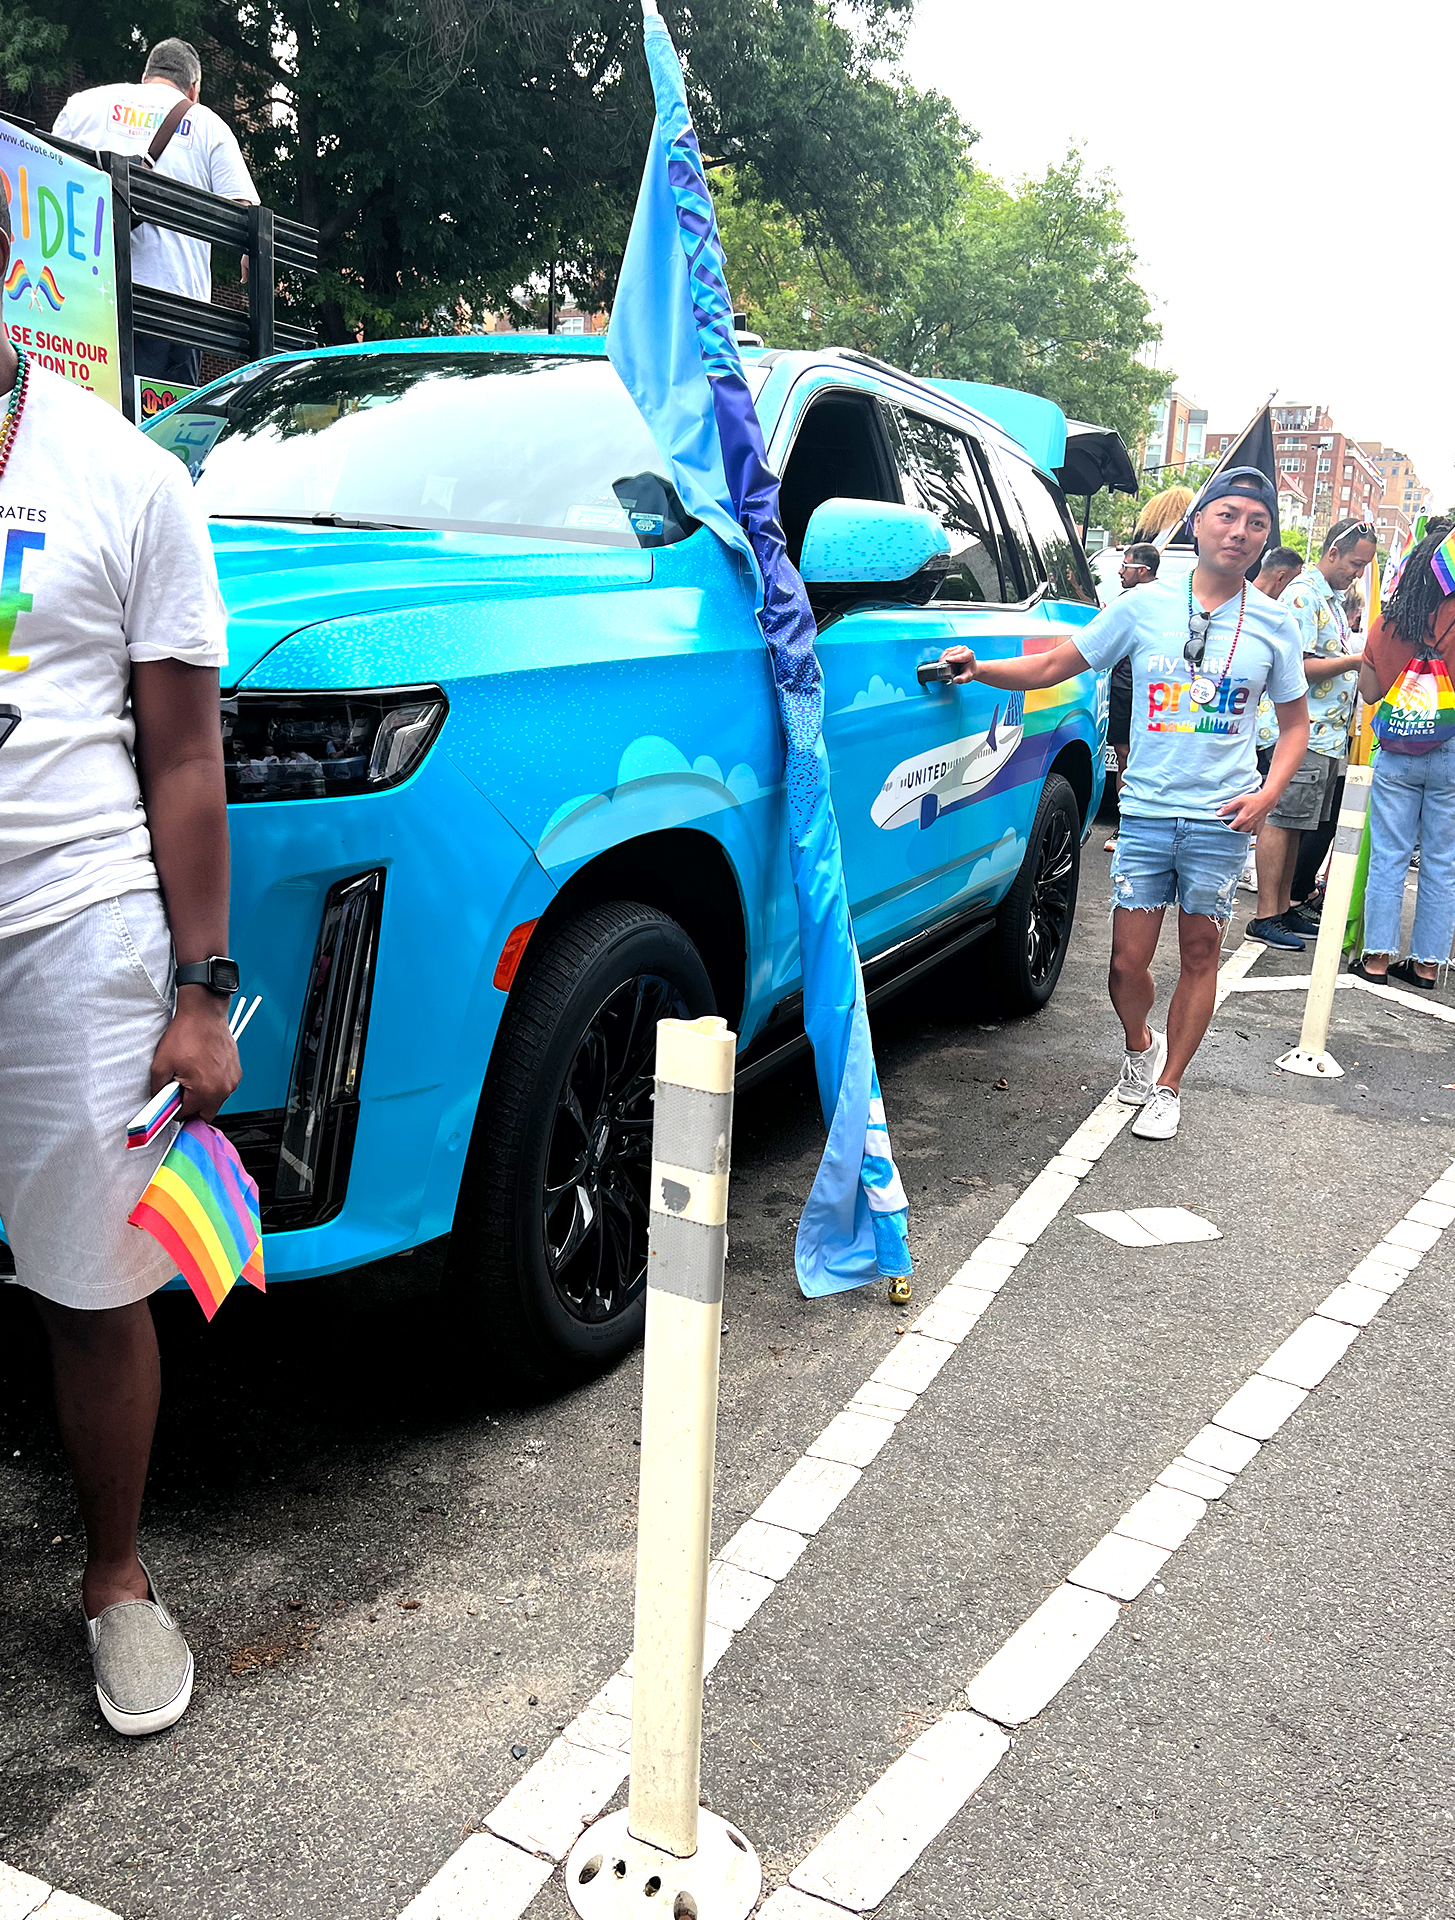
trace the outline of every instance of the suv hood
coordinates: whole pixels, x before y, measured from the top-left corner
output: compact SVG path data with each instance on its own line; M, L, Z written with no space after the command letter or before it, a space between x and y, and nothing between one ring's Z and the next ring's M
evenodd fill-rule
M652 581L651 551L590 546L549 537L303 527L264 522L213 520L210 524L221 588L228 615L228 664L223 673L224 686L235 687L282 641L310 626L343 617L503 595L516 599L566 590L639 587Z

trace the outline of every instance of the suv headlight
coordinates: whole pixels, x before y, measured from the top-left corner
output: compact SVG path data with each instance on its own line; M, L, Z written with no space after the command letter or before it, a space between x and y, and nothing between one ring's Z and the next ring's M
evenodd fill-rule
M402 783L417 769L437 737L448 710L446 695L437 685L351 693L308 693L242 692L223 698L222 717L227 797L230 804L343 796L381 791Z

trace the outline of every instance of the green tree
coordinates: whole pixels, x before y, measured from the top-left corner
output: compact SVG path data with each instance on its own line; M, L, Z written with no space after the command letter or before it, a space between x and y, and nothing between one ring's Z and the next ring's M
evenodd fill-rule
M1170 377L1146 367L1138 356L1158 336L1114 186L1105 174L1090 174L1074 148L1062 164L1012 189L985 173L963 170L947 217L882 223L879 257L867 266L857 264L780 205L767 204L735 181L723 197L720 214L731 277L751 322L775 344L806 347L834 344L855 346L927 376L978 380L1038 392L1056 401L1071 416L1114 427L1135 451L1145 434L1149 411Z
M598 301L614 282L636 192L651 114L637 9L621 0L348 0L323 8L308 0L19 0L0 26L0 81L20 95L64 74L92 84L136 73L145 45L169 32L194 40L204 56L206 96L235 123L262 193L320 229L322 273L310 296L326 339L460 324L487 307L520 309L519 291L554 266L561 289ZM895 70L914 0L715 0L710 8L669 0L663 6L686 61L694 113L710 167L732 166L850 260L871 261L884 223L936 217L947 208L969 136L944 100L913 90Z

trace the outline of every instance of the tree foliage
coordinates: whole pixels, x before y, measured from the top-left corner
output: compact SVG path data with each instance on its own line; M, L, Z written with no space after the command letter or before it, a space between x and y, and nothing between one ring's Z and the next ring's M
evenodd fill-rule
M192 39L204 56L204 96L235 124L264 198L320 229L322 274L305 295L325 340L467 326L488 309L541 320L545 273L588 306L609 304L634 202L652 113L635 0L148 0L7 0L0 21L0 84L23 103L45 85L86 86L138 74L147 45L169 33ZM969 164L972 135L941 96L912 88L897 67L916 0L662 0L685 66L695 125L717 187L734 293L775 345L853 345L921 373L989 381L1044 393L1074 416L1114 426L1135 446L1166 379L1137 358L1156 333L1115 188L1074 150L1042 177L1009 187Z
M51 78L92 85L137 73L146 44L170 32L192 39L204 56L204 95L235 123L264 197L320 228L324 271L316 293L327 337L409 330L458 312L510 305L520 289L553 265L563 288L596 300L613 284L634 202L650 120L650 93L640 49L640 11L626 0L266 0L244 7L215 0L19 0L0 31L0 80L19 93ZM969 136L943 98L914 91L893 69L914 0L666 0L664 10L686 60L695 120L710 167L730 166L848 260L867 261L884 220L933 217L948 205Z
M1134 450L1145 434L1149 409L1171 377L1146 367L1138 356L1158 336L1115 188L1106 175L1090 173L1075 148L1060 165L1012 189L983 172L962 170L948 217L885 226L881 251L871 268L860 269L780 206L767 205L734 185L720 211L730 271L751 323L777 345L851 345L928 376L970 379L1033 391L1055 400L1069 416L1115 427Z

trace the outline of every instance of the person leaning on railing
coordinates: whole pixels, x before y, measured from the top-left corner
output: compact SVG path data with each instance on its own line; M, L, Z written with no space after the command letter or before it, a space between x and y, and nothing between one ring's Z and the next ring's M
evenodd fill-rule
M57 135L94 149L148 155L156 172L246 205L260 200L233 132L216 112L200 104L201 66L197 51L186 41L170 38L155 43L147 57L142 81L89 89L70 97L53 125ZM172 291L203 303L211 301L210 245L201 240L144 222L132 237L132 276L135 284ZM139 332L135 337L135 370L138 375L184 385L198 384L200 350Z

